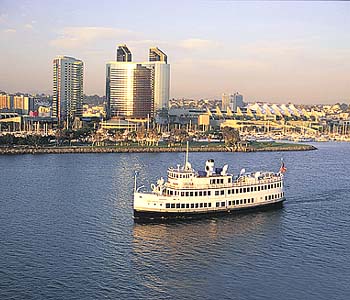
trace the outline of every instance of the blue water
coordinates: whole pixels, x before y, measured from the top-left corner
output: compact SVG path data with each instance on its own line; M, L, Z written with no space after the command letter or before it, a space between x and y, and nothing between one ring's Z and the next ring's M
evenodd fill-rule
M246 170L278 170L282 155L288 169L286 177L286 202L282 209L180 223L151 225L135 225L132 218L132 194L134 169L140 172L139 183L148 185L166 174L166 166L184 162L183 153L137 154L83 154L0 156L0 299L265 299L350 299L350 144L341 143L316 144L319 150L307 152L237 153L190 153L190 160L195 168L202 168L206 159L213 157L218 165L229 163L231 172L237 174L243 166Z

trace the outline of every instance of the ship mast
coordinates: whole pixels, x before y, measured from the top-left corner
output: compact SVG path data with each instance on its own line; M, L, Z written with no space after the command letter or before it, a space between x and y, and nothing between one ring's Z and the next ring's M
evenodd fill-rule
M188 167L188 161L189 147L189 142L187 141L186 151L185 162L185 168L187 171Z

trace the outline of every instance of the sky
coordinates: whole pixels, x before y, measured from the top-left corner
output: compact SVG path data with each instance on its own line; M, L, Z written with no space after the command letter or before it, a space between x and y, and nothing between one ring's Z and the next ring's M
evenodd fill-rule
M307 104L322 103L350 102L350 2L284 1L176 1L103 1L65 1L34 1L0 0L0 89L7 92L52 93L52 59L58 55L69 55L84 61L84 93L105 95L105 70L107 62L115 59L115 51L118 44L127 44L133 55L133 61L147 61L149 47L157 46L165 52L171 65L171 98L220 99L223 93L240 92L246 101L264 101L280 103L290 102Z

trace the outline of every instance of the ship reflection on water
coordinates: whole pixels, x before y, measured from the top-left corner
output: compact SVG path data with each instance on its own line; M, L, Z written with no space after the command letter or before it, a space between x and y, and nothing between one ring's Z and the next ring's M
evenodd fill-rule
M283 209L278 210L223 217L215 219L208 219L161 224L133 224L132 259L133 269L138 270L140 283L154 292L165 292L166 286L171 286L176 293L181 293L182 288L200 284L206 282L206 274L216 272L225 272L226 267L233 268L238 265L242 266L247 264L246 256L253 256L258 254L261 250L258 245L264 243L263 239L269 239L280 235L275 233L281 231L281 217L283 213ZM190 284L189 280L191 276L197 277ZM159 291L161 285L163 291Z

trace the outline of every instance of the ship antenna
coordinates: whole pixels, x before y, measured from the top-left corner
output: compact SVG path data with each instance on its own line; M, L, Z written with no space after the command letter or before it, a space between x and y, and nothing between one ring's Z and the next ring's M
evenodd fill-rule
M187 141L186 153L185 160L185 169L187 169L188 165L188 159L189 145L189 141Z

